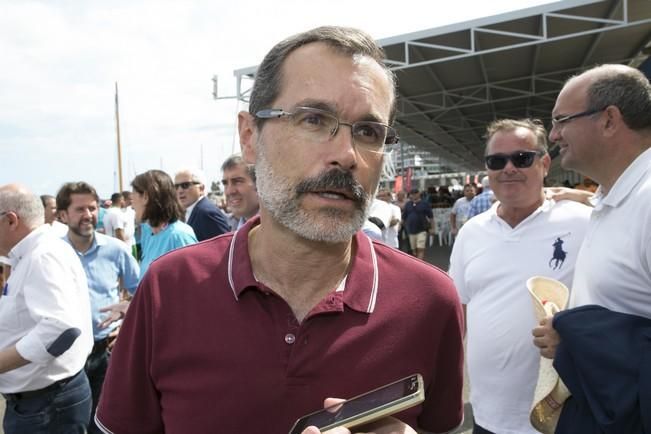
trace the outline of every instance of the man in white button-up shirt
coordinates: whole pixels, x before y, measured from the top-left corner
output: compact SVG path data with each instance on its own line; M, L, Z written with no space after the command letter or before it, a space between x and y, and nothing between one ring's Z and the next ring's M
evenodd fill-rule
M39 198L18 185L0 186L0 255L8 257L12 270L0 296L0 392L5 396L7 403L3 426L5 434L62 432L83 434L90 418L91 398L90 389L83 367L93 343L87 282L81 263L70 246L52 234L49 225L44 225L42 205Z

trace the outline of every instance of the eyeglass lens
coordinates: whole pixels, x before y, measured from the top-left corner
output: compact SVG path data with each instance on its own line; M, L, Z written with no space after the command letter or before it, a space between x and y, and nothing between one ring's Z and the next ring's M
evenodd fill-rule
M537 153L532 151L528 152L521 151L508 154L496 154L485 156L486 166L491 170L500 170L504 168L510 160L516 168L529 168L533 163Z
M302 131L310 134L318 140L323 141L327 140L336 133L340 125L346 125L351 127L352 135L355 143L361 145L376 148L380 148L391 140L391 144L395 139L395 133L386 126L380 123L368 121L360 121L350 124L339 121L335 116L322 110L305 108L297 108L292 117L293 124Z
M185 190L189 188L193 185L195 185L198 183L194 182L184 182L175 184L174 185L176 189L181 188Z

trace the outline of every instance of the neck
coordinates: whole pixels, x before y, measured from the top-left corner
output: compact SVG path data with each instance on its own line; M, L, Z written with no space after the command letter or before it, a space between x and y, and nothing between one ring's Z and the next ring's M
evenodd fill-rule
M584 174L590 177L600 184L604 194L608 193L625 170L643 153L650 148L651 140L651 132L629 131L623 131L623 132L611 141L603 145L603 156L599 161L599 165L591 168L586 167Z
M338 285L347 273L352 257L352 240L342 243L328 243L306 240L273 220L265 211L261 209L261 224L249 233L249 253L254 274L258 280L274 291L288 303L299 321L328 293Z
M150 226L153 234L157 234L164 230L168 225L168 223L162 223L156 226Z
M497 215L505 221L512 227L515 227L541 206L545 199L544 192L541 191L541 196L536 201L526 205L507 205L501 202L497 209Z
M68 232L68 237L75 250L81 253L85 253L92 245L94 238L94 232L92 232L90 236L81 236L77 234L70 230Z

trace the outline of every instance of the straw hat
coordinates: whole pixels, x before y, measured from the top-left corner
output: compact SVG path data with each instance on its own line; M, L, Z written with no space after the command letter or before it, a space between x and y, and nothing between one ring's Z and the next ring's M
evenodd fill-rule
M530 422L535 429L545 434L553 434L559 419L563 403L571 395L553 367L553 360L541 356L538 379L534 395L532 409L530 415ZM536 317L538 321L566 308L569 297L569 289L562 283L554 279L539 276L535 276L527 280L527 287L533 303Z

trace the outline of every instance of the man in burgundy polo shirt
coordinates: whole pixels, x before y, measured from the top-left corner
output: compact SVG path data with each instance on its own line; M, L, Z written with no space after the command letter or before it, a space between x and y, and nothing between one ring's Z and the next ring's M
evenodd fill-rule
M131 304L115 348L97 412L96 423L108 433L252 433L287 433L298 417L320 409L327 397L348 398L417 372L424 377L427 399L421 404L359 431L394 428L397 432L447 432L458 426L462 418L462 320L460 305L451 280L440 270L369 238L360 231L379 181L385 144L398 140L391 125L395 110L394 78L382 63L383 53L367 34L348 28L324 27L291 37L275 46L259 67L248 111L239 113L240 140L245 160L255 164L261 212L238 231L171 252L153 263Z

